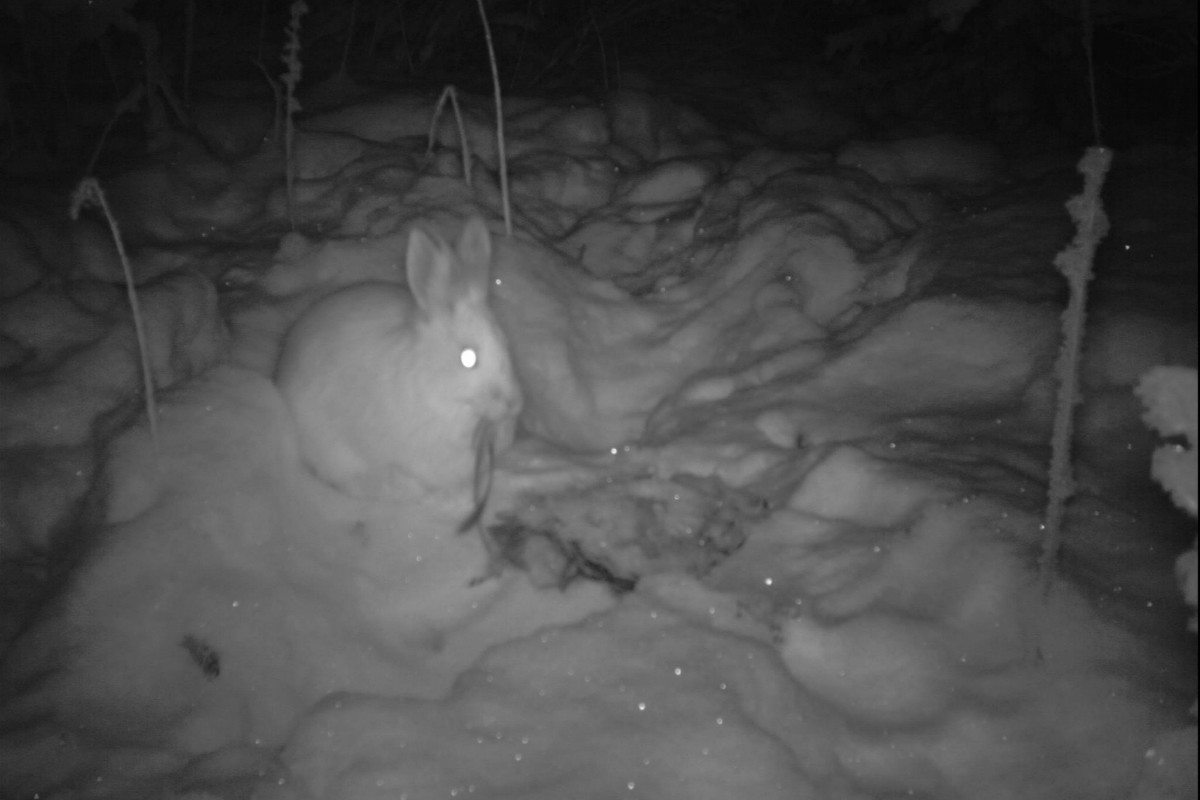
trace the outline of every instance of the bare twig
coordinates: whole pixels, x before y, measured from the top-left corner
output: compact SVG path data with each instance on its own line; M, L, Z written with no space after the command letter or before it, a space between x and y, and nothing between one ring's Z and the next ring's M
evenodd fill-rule
M465 128L457 99L457 93L454 86L447 85L437 101L433 112L428 136L426 156L428 160L432 155L435 142L437 124L446 101L449 98L455 116L460 137L464 178L468 187L472 186L472 161L469 146L469 142L465 132Z
M85 177L72 193L69 214L73 220L77 220L82 206L91 204L99 207L109 226L124 273L128 298L140 355L145 407L152 441L157 452L159 448L158 416L153 377L147 338L141 314L132 270L117 223L98 180L93 177Z
M506 234L511 238L512 232L511 210L509 195L501 88L499 79L497 62L489 23L482 0L476 0L484 31L492 73L496 116L498 157L498 163L501 191L501 195Z

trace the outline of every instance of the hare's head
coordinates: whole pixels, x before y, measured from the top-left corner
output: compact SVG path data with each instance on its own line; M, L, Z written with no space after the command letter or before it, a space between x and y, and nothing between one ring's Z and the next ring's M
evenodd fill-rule
M467 431L474 441L481 423L496 434L493 443L500 448L509 445L522 404L522 394L512 366L506 338L488 303L492 252L490 234L484 222L476 217L467 222L454 249L440 240L416 228L410 236L406 264L408 283L417 307L418 347L413 351L412 378L419 378L428 410L461 433Z

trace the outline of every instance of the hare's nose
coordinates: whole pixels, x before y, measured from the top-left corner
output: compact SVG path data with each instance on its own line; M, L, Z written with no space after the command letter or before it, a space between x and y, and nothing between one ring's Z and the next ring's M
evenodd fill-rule
M506 403L506 409L508 413L515 415L520 411L523 405L523 396L519 387L513 387L501 392Z
M514 387L492 386L489 391L487 396L489 408L499 417L514 415L519 412L523 404L523 398L519 388Z

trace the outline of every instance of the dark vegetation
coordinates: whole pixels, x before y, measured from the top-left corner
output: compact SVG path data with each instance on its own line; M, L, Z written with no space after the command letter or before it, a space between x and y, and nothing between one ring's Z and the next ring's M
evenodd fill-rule
M792 78L807 81L868 124L886 131L895 120L915 120L1007 135L1047 129L1073 147L1093 140L1084 31L1091 25L1098 107L1106 144L1120 146L1136 142L1193 143L1196 129L1196 3L1192 0L889 0L487 0L504 93L546 96L575 92L598 95L621 86L622 75L636 70L671 85L718 91L711 75L735 75L746 81ZM207 93L228 91L235 83L270 96L266 75L277 79L288 0L0 0L0 167L9 169L19 154L33 151L64 167L84 165L101 132L138 86L137 114L123 114L113 147L144 145L162 125L187 127L190 104ZM363 86L434 91L451 82L464 91L487 95L490 81L476 0L310 0L302 32L305 86L341 74Z

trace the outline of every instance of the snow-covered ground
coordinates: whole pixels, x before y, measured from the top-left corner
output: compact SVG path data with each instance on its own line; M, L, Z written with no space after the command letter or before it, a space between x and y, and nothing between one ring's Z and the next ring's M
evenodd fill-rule
M102 181L134 250L159 402L157 443L141 408L137 349L114 254L98 221L58 218L66 193L8 190L0 218L3 279L0 563L7 648L0 670L0 798L144 798L507 798L1093 800L1195 796L1195 647L1172 567L1196 529L1148 477L1154 441L1130 388L1151 365L1196 365L1195 175L1177 152L1117 153L1105 198L1114 225L1097 267L1076 452L1079 492L1070 505L1058 578L1043 599L1037 576L1064 283L1052 260L1073 234L1063 203L1082 186L1072 159L1007 160L993 147L941 133L885 142L843 134L847 121L814 109L759 108L759 121L829 132L829 146L781 149L759 134L724 129L663 96L627 88L601 102L506 98L514 231L504 235L489 100L463 97L474 175L465 183L457 130L445 114L432 157L425 154L433 97L371 95L326 111L313 99L296 135L296 232L290 233L280 151L251 152L263 118L214 113L206 134L224 162L185 140L169 155ZM301 456L295 422L272 377L286 331L319 296L361 280L398 280L413 225L453 243L473 214L491 227L493 305L525 400L516 444L496 454L490 496L479 525L460 534L462 504L428 491L363 499L319 481ZM424 454L433 462L466 458L461 448Z

